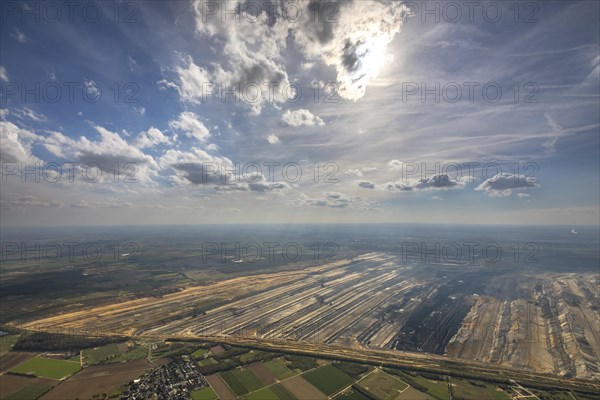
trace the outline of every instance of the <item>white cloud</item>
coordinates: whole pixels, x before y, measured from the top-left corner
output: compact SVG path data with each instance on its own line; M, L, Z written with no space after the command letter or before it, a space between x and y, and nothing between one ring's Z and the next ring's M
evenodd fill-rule
M140 132L135 140L134 139L133 145L138 147L143 148L153 147L159 144L167 144L171 143L170 139L163 134L160 130L152 127L145 132Z
M401 161L394 159L395 160L390 160L387 164L388 168L392 171L398 171L402 170L402 165L403 165Z
M37 113L28 107L23 107L23 108L15 110L14 115L21 119L29 119L36 122L42 122L47 120L46 116L40 113Z
M287 125L296 127L303 126L314 126L316 125L321 126L325 125L324 121L320 118L312 114L309 110L305 109L301 109L293 111L286 110L282 116L282 121Z
M347 175L359 177L363 177L363 173L361 169L349 169L344 172L345 175Z
M27 130L18 127L12 123L7 121L0 121L0 143L2 144L0 147L0 161L7 163L22 163L31 164L41 161L31 154L32 143L39 138L37 135Z
M152 157L146 154L137 147L128 143L117 132L112 132L100 126L93 126L100 136L98 140L91 140L83 136L76 140L69 137L59 132L51 132L40 140L46 149L58 157L65 158L90 166L94 166L107 173L101 176L112 179L114 174L126 175L141 182L146 181L157 172L158 165Z
M210 133L208 129L200 119L199 116L192 112L186 111L180 114L177 119L169 122L169 125L172 129L183 132L187 136L193 138L200 142L204 142L210 137Z
M328 192L323 194L323 196L318 198L311 198L303 193L293 202L293 205L298 206L323 207L336 208L346 208L351 206L357 199L349 197L341 193L337 192Z
M35 196L31 195L20 195L12 193L6 196L7 198L1 201L3 207L10 208L37 207L50 207L55 208L60 207L64 204L62 202L54 200L50 201L43 201Z
M274 134L270 134L267 138L268 143L271 144L275 144L280 143L280 139Z
M89 100L94 100L99 98L101 94L100 90L98 86L95 81L86 79L84 79L83 86L87 92L87 96L89 96Z
M363 168L349 169L344 172L345 175L347 175L359 177L363 177L364 173L368 173L377 170L377 168L375 167L361 167Z
M501 173L487 179L474 190L484 191L491 197L503 197L510 196L513 190L518 190L534 188L540 186L537 179L518 174Z
M381 185L377 185L369 181L361 181L358 186L367 189L374 189L397 192L410 191L433 190L464 189L471 179L453 179L446 174L436 174L428 178L412 179L405 179L394 182L388 182Z
M385 64L387 47L401 28L404 20L408 15L408 8L400 2L358 1L351 2L345 1L335 2L337 14L331 15L331 2L316 3L306 0L300 3L306 7L315 6L322 7L320 15L332 16L334 21L313 18L314 12L307 9L302 15L302 19L293 27L295 39L309 59L319 59L326 64L335 68L339 87L339 95L346 99L357 100L363 97L368 83L379 74L381 67Z
M14 39L21 43L25 43L27 40L27 38L25 34L21 32L18 28L15 28L15 32L10 36L14 38Z
M9 79L8 76L6 69L2 66L0 66L0 80L7 81L7 83Z

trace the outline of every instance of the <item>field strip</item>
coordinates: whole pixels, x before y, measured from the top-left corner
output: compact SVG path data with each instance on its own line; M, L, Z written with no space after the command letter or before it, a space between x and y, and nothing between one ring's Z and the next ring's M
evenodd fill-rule
M339 390L335 393L330 396L329 395L329 399L335 398L335 397L341 393L342 393L350 388L355 384L357 384L364 379L375 372L379 370L378 366L377 368L376 366L373 370L358 380L357 380L351 384Z
M96 375L87 376L83 377L73 377L69 379L71 381L91 379L96 379L100 377L102 377L116 375L133 372L144 371L148 370L148 368L136 368L138 369L134 369L116 372L112 373L108 373Z
M330 363L322 365L321 365L303 372L299 374L296 374L290 377L281 380L277 380L277 382L271 384L266 386L262 387L261 388L251 392L249 392L243 396L247 396L250 394L264 389L265 388L269 388L276 385L280 384L285 381L301 376L307 373L318 369L327 365L333 365Z

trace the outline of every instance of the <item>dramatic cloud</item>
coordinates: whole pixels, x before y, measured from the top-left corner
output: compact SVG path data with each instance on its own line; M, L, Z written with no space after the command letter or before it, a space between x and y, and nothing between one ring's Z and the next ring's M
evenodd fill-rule
M211 82L227 90L235 90L257 115L266 102L278 106L287 98L284 92L289 89L290 81L284 65L285 57L282 53L293 40L305 59L301 64L305 70L313 67L316 60L335 68L339 95L345 99L357 100L364 96L367 84L378 75L387 58L387 47L399 31L409 10L399 2L365 1L337 1L325 2L303 0L292 3L297 17L293 18L289 15L291 3L282 2L274 5L273 9L257 7L243 7L239 1L227 0L212 3L201 0L193 2L197 34L217 44L218 54L225 61L207 66L198 66L190 56L184 56L183 65L176 68L179 83L175 85L185 101L197 101L207 93L206 83ZM237 10L237 16L228 15L225 19L222 10ZM175 84L164 81L169 87ZM255 90L247 90L258 87L258 96ZM270 96L264 94L266 88Z
M282 116L282 121L287 125L296 127L303 126L316 126L314 125L323 126L325 122L320 118L312 114L309 110L305 109L301 109L293 111L286 110Z
M346 99L357 100L364 96L366 87L370 80L378 76L381 68L385 64L387 47L401 28L405 18L410 14L408 8L400 2L360 1L346 1L322 2L312 0L301 2L306 8L301 20L293 27L295 39L307 57L312 60L318 59L327 65L335 67L339 89L339 95ZM321 18L314 18L316 7ZM335 2L335 8L330 6Z
M212 13L208 10L208 1L198 0L192 4L196 15L196 31L202 36L218 41L221 54L226 60L219 65L214 64L211 73L200 67L193 67L195 71L191 70L189 65L186 72L188 76L192 74L197 77L209 75L211 81L227 89L234 89L251 108L255 114L259 114L264 104L268 102L275 104L283 102L282 88L290 86L287 74L283 66L283 58L280 51L286 47L287 27L281 24L271 23L270 17L266 12L262 12L258 15L253 15L241 7L236 7L240 2L230 0L214 3L219 7L229 10L239 9L242 15L239 19L229 18L223 19L220 12ZM258 87L260 91L264 90L269 91L268 86L273 88L272 96L267 96L262 93L253 93L253 89ZM198 97L196 79L193 97ZM182 83L185 76L180 73L179 78Z
M199 116L192 112L186 111L181 113L177 119L169 122L169 126L173 129L179 131L183 133L187 136L195 139L200 142L204 142L210 137L210 133L207 127L203 123L200 119Z
M494 177L487 179L474 190L485 191L490 197L503 197L510 196L513 190L518 190L534 188L539 186L538 179L518 174L501 173L494 176Z

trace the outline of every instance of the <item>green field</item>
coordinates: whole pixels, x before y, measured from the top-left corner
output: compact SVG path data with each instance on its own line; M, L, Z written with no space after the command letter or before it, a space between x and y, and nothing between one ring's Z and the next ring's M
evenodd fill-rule
M276 385L268 387L270 388L272 392L276 394L280 400L298 400L294 395L290 393L287 389L279 384Z
M278 380L282 380L294 376L294 372L289 369L286 365L284 359L274 359L264 363L263 365L268 369L275 375Z
M80 370L80 364L76 362L35 357L22 363L10 370L12 372L32 375L59 380L69 376Z
M8 396L1 398L4 400L21 400L36 399L40 397L45 393L49 391L53 386L49 385L35 383L28 383L27 385L15 392Z
M248 400L279 400L279 398L270 388L266 387L251 393L244 397L243 399Z
M219 362L214 359L213 357L208 357L210 358L203 359L198 362L198 363L200 366L204 366L215 365L219 363Z
M240 396L257 390L265 385L248 370L244 368L237 368L237 369L221 373L220 375L236 395Z
M112 343L107 345L95 348L84 349L83 352L84 363L86 363L89 365L93 365L117 356L121 354L118 344Z
M12 347L17 341L20 335L21 334L18 334L14 335L8 335L0 336L0 352L5 352L10 351Z
M130 347L127 352L116 356L105 361L104 363L111 363L129 361L133 361L143 359L147 357L148 353L148 349L144 347L140 346L136 346L134 347Z
M215 400L219 398L217 396L211 387L207 387L202 389L195 391L191 393L192 400Z
M399 379L380 370L376 370L376 371L367 376L358 383L359 386L363 388L379 400L391 400L397 397L399 393L408 388L410 386Z
M457 399L466 400L477 400L485 398L491 400L510 400L511 398L506 392L499 390L495 386L482 383L478 383L475 385L465 380L455 379L451 379L453 396Z
M421 376L417 376L402 374L406 377L406 381L410 384L410 380L414 381L415 383L428 389L426 393L431 396L439 400L449 400L450 396L449 395L447 382L442 380L434 380L426 378ZM441 375L439 379L442 379Z
M335 400L369 400L369 399L358 392L354 390L350 389L350 390L335 397Z
M325 365L302 375L306 380L326 395L330 396L345 387L351 385L354 381L354 379L338 369L331 365Z
M208 352L208 349L205 349L201 348L192 353L191 356L193 359L197 359L204 358L205 354L209 353Z

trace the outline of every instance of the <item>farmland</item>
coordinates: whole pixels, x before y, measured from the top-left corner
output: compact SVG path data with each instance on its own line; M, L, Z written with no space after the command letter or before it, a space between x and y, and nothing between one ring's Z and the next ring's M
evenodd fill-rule
M73 330L92 327L101 333L150 337L189 337L218 336L299 342L321 343L355 349L385 349L428 352L520 368L563 376L590 378L598 376L597 360L600 353L600 315L598 286L591 283L598 277L582 274L524 275L518 279L500 269L491 271L478 265L457 269L453 266L412 265L391 254L367 253L356 257L302 269L230 279L188 288L158 297L149 297L57 315L23 324L25 328ZM516 291L513 301L504 301L499 294ZM566 354L580 354L577 364ZM548 347L548 343L560 343L561 346ZM211 352L218 356L218 346ZM493 331L502 336L494 339Z
M327 395L330 396L342 389L352 384L354 380L343 372L331 365L327 365L304 374L303 377L315 387Z
M86 368L67 379L43 396L42 399L47 400L58 400L80 398L91 398L93 395L101 393L111 393L129 381L135 379L145 371L154 367L145 360L139 361L93 366Z
M359 385L375 397L382 400L391 400L396 398L401 393L409 387L409 385L402 381L378 369L359 381Z
M244 400L324 400L331 398L338 400L447 400L452 392L454 399L475 400L507 400L519 394L544 396L549 399L561 399L571 395L566 391L549 393L526 388L520 385L502 385L484 380L462 379L439 374L421 373L394 368L373 367L356 362L337 361L277 352L273 353L224 344L211 344L178 342L172 343L137 344L129 347L130 353L139 348L154 348L150 353L156 352L153 364L145 360L103 363L91 366L86 366L60 382L56 380L66 372L59 372L61 367L74 365L78 368L78 364L73 362L36 356L20 363L19 369L42 376L49 376L48 368L54 368L53 380L44 378L8 374L0 377L0 398L16 399L25 394L33 399L39 397L43 400L63 400L79 398L88 398L105 393L115 398L127 398L120 395L131 381L159 368L174 359L175 350L167 351L161 349L174 349L199 368L213 368L219 371L204 375L207 386L189 393L193 400L239 399ZM83 353L105 355L116 349L110 345L106 348L84 348ZM577 392L578 399L589 399L587 393ZM194 359L193 354L200 354L202 358ZM212 361L203 366L208 359Z
M39 357L35 357L26 361L11 369L10 371L15 373L42 377L59 380L64 379L67 377L80 370L80 364L76 362L51 359Z

